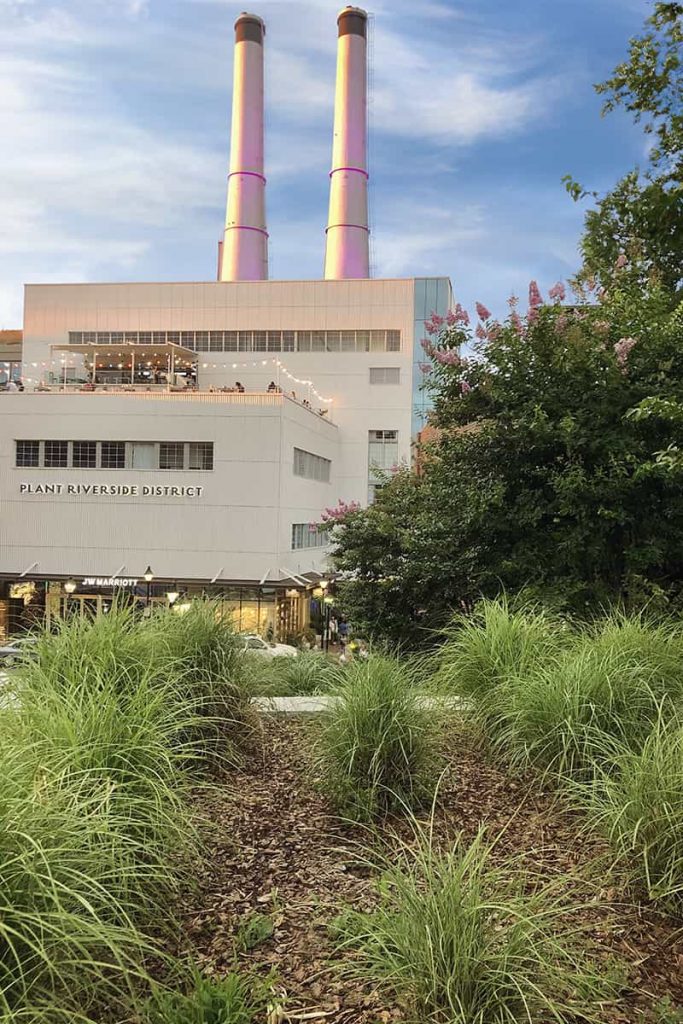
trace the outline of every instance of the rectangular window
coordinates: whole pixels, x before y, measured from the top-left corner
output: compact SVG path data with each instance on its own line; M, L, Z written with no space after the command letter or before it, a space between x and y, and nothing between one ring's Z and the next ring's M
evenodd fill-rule
M72 444L72 464L73 468L96 468L97 464L97 443L94 441L74 441Z
M278 352L282 350L282 332L278 331L267 331L268 351L271 352Z
M295 351L295 331L282 331L282 350L286 352L291 352Z
M224 341L224 350L227 352L233 352L237 351L237 338L238 336L236 331L226 331Z
M398 465L399 459L398 430L370 430L368 437L368 502L372 503L377 493L386 482L388 475L392 473Z
M213 470L214 449L213 442L191 442L189 445L189 468L192 470L199 470L208 471Z
M292 550L297 550L306 548L325 547L328 543L328 538L327 531L319 531L315 525L307 523L301 523L297 524L292 524Z
M386 332L383 330L372 330L370 333L370 351L384 351L386 342Z
M152 345L152 331L147 332L139 332L139 344L146 345Z
M197 331L195 337L195 350L199 352L204 352L209 351L209 339L208 332L201 332Z
M138 332L125 332L125 342L128 344L138 344Z
M252 351L252 331L240 331L238 334L238 351Z
M371 367L369 371L369 381L371 385L396 385L400 384L400 367Z
M356 331L341 331L341 350L344 352L355 352L356 348Z
M68 465L68 441L45 441L44 464L45 468L66 468Z
M156 445L152 442L131 442L131 468L145 470L149 469L155 469L157 460Z
M215 352L219 352L223 351L223 331L212 331L209 336L210 344L210 351Z
M318 352L324 352L326 345L326 331L312 331L311 351Z
M258 352L265 352L267 349L267 333L264 331L253 331L253 351Z
M181 442L161 442L159 450L159 468L163 470L182 470L184 467L184 444Z
M331 461L322 457L294 447L294 454L293 469L294 475L321 482L328 483L330 482Z
M297 331L297 348L301 353L302 351L309 352L311 351L311 331Z
M327 331L327 343L326 347L328 352L338 352L341 348L341 332L337 331Z
M154 331L152 334L154 344L166 344L166 331Z
M401 348L401 342L400 331L396 330L388 330L386 333L386 350L390 352L398 352Z
M370 345L370 332L366 330L360 330L356 332L356 351L361 352L368 352Z
M68 332L69 344L83 344L83 332Z
M113 441L107 442L102 442L101 449L101 468L106 469L125 469L125 442Z
M16 467L38 467L40 463L40 442L31 440L18 440L16 443Z

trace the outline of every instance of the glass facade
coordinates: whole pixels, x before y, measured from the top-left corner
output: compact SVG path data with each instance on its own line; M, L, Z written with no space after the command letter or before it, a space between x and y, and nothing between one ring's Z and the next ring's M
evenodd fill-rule
M435 312L444 317L453 304L452 290L449 278L423 278L415 280L414 307L413 370L412 421L412 434L414 439L425 425L431 405L429 395L423 388L425 376L420 366L428 362L420 342L425 336L424 322Z

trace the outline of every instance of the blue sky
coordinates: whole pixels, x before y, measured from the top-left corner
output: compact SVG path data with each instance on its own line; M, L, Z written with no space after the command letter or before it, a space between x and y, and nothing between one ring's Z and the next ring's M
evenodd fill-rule
M375 276L450 275L457 297L468 305L478 298L501 313L510 291L524 292L532 275L545 287L575 270L583 210L567 198L559 179L568 171L589 188L604 189L645 156L645 139L623 114L600 119L600 101L591 88L625 55L629 37L639 31L651 5L644 0L379 0L372 5L371 202L373 265ZM214 280L217 246L223 225L231 95L233 23L243 4L219 0L0 0L0 327L21 326L23 282L130 280ZM319 277L322 271L332 126L338 0L255 0L251 9L266 20L268 212L272 278Z

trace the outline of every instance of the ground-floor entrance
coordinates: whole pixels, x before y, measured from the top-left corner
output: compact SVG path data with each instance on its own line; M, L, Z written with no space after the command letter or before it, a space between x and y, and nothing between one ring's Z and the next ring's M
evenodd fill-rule
M189 608L193 598L210 598L232 617L236 631L261 635L265 638L290 643L299 642L309 629L312 597L315 581L308 583L304 580L271 585L235 584L229 586L195 581L183 583L140 579L112 579L75 577L67 580L0 580L0 644L43 623L48 626L68 616L97 616L108 613L113 601L127 601L144 614L156 607L169 607L180 615Z

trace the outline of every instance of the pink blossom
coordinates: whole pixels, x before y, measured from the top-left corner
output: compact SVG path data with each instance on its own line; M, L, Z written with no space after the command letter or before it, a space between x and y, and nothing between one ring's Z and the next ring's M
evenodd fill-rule
M531 325L537 322L539 315L538 308L533 306L528 309L527 316L527 323Z
M558 281L553 287L549 289L549 296L553 301L560 302L564 302L566 295L566 288L562 281Z
M447 317L447 322L449 326L454 326L460 323L464 325L469 325L469 315L466 310L464 310L460 303L457 303L454 310L449 310Z
M355 501L348 503L344 501L340 498L336 507L331 507L325 508L321 516L322 522L340 522L348 515L360 509L360 504Z
M513 294L511 294L507 301L508 304L511 309L515 309L519 302L519 298Z
M459 385L460 391L463 396L468 394L472 391L472 387L466 380L462 380Z
M430 321L424 321L424 327L428 334L433 335L438 332L438 328Z
M566 315L562 314L557 318L555 326L556 333L560 334L564 332L566 328L568 323L568 319Z
M476 302L476 306L477 314L480 320L485 321L490 319L491 315L490 311L481 302Z
M437 351L434 356L435 360L441 365L447 365L456 366L460 365L461 361L459 354L454 350L448 350L446 351Z
M421 373L426 375L432 372L432 367L430 363L420 362L418 365Z
M524 332L523 322L518 312L516 310L511 313L510 320L514 329L519 336L522 336Z
M475 332L476 337L484 341L487 337L487 333L481 323L478 323L476 327Z
M442 317L433 311L430 317L430 322L437 328L442 327L446 321L444 317Z
M615 269L619 270L624 268L627 264L628 260L625 254L621 253L618 257L615 264Z
M422 338L420 344L424 351L430 356L433 354L434 347L432 343L429 338Z
M494 341L497 339L500 334L501 330L501 325L497 321L489 326L487 333L489 340Z
M637 343L636 339L629 337L627 338L621 338L613 347L619 367L625 372L628 357L632 349Z
M542 305L543 301L537 282L533 279L529 285L529 306L532 308L536 308Z

